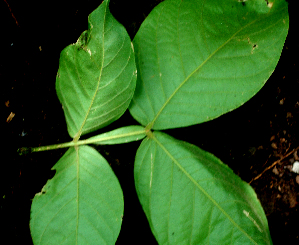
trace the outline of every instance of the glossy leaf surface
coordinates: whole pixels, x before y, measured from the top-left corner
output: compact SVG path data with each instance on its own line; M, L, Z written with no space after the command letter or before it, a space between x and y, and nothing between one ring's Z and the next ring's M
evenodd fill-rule
M122 191L118 181L108 163L97 151L88 146L81 146L76 148L70 148L56 164L53 168L56 172L55 176L47 182L42 191L34 197L31 209L31 215L30 226L32 238L35 245L51 244L55 245L60 244L68 245L105 244L114 244L120 231L124 207Z
M166 0L157 6L148 16L141 26L133 41L136 54L136 62L138 73L136 90L130 109L132 116L143 125L157 130L187 126L207 121L217 117L242 105L260 90L277 65L287 33L289 24L287 4L284 0L270 1L260 0L241 1L233 0L228 1L218 0L209 1L201 0Z
M124 27L119 23L115 19L111 14L108 7L109 1L105 0L98 8L89 15L88 22L88 31L83 32L77 42L65 48L61 53L56 83L56 88L59 99L63 106L69 134L73 138L77 139L82 135L94 131L107 125L119 118L124 113L128 106L133 95L136 83L136 70L134 54L130 39Z
M224 164L217 158L193 145L180 141L160 132L154 132L152 136L143 140L137 152L134 170L135 182L137 193L150 225L152 231L160 245L165 244L228 244L232 245L237 244L272 244L266 217L253 189L236 175Z

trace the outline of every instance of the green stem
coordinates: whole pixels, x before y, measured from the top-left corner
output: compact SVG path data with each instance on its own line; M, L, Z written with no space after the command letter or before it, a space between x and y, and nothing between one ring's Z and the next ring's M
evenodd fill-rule
M82 140L76 141L78 142L73 141L64 143L51 145L47 146L43 146L32 148L29 150L32 152L38 152L42 151L53 150L63 148L72 147L77 146L90 144L107 141L107 140L111 140L124 137L135 135L139 135L146 132L143 130L139 131L138 131L131 133L125 133L125 134L109 136L100 138L101 139L93 138L93 137L88 139ZM27 149L28 151L27 147L25 150Z
M57 144L45 146L36 147L31 149L31 152L38 152L42 151L53 150L62 148L71 147L77 145L79 145L78 142L71 141L71 142L64 143L60 144Z

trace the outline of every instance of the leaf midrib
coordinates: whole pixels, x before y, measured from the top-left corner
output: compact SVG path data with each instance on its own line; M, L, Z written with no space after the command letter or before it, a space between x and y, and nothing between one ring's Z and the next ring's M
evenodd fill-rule
M86 113L86 115L82 123L80 128L74 138L74 142L77 142L79 139L82 133L83 129L84 126L90 113L90 111L94 103L94 101L98 92L102 75L103 70L104 58L104 48L105 44L104 31L105 27L107 10L108 6L108 3L106 2L104 18L103 23L103 29L102 38L103 42L102 49L102 56L100 72L96 88L93 96L89 107ZM92 31L92 28L89 30Z
M153 128L155 122L158 118L162 112L169 103L171 100L183 86L183 85L187 83L190 78L199 70L210 60L212 59L212 57L228 43L239 33L249 26L253 24L257 21L261 19L259 18L258 18L244 26L234 34L225 42L220 46L211 54L192 72L186 77L183 81L174 91L165 102L154 118L149 124Z
M204 195L205 196L220 210L235 227L239 230L252 242L257 245L258 245L253 239L252 237L247 234L245 230L240 227L229 215L210 195L199 185L196 181L181 165L172 155L165 147L155 136L153 133L152 139L161 147L161 148L168 156L172 161L186 176Z

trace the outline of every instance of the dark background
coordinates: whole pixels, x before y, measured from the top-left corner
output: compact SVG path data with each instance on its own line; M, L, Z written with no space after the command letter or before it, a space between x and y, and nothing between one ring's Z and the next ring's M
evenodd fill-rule
M0 0L0 37L1 125L3 144L2 151L3 155L0 172L0 206L1 236L9 244L32 244L29 227L30 210L31 202L34 196L55 173L50 169L64 153L65 149L19 156L16 151L19 147L48 145L72 140L67 133L63 112L55 91L55 81L59 63L59 55L62 49L77 40L83 30L87 30L87 17L102 1L91 0L79 1L22 1ZM186 128L166 131L178 139L185 140L213 153L232 168L244 181L250 182L257 193L267 216L274 244L299 244L299 216L298 212L299 188L299 176L291 171L292 163L299 158L297 154L298 138L299 100L299 78L298 67L299 47L297 37L299 23L294 1L289 1L290 29L278 66L262 90L253 98L238 109L210 122ZM150 231L147 221L136 196L134 187L133 170L134 157L140 142L121 145L96 147L106 158L118 177L124 192L125 206L124 220L117 244L139 244L146 240L148 244L157 244ZM149 0L138 1L134 0L123 1L111 0L110 7L112 13L118 21L124 25L132 39L148 13L161 1ZM97 133L111 130L121 126L137 124L127 111L119 120ZM251 181L272 164L276 164L254 181Z

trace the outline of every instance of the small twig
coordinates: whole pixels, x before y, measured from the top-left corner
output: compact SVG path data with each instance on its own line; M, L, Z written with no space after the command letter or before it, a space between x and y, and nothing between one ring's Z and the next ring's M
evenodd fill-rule
M250 181L249 184L250 184L254 181L261 177L264 173L275 166L275 165L291 155L293 153L299 149L299 147L298 147L294 149L278 160L273 163L273 164L262 171L262 173L261 173Z
M6 0L4 0L4 1L9 9L9 10L11 14L11 15L15 21L16 24L19 28L19 24L11 9L10 6Z

